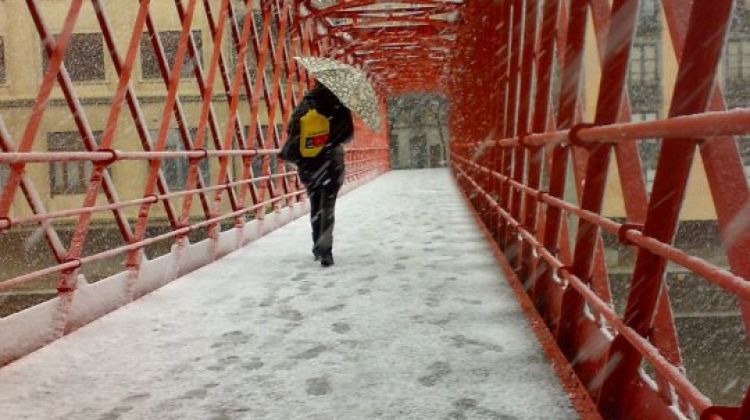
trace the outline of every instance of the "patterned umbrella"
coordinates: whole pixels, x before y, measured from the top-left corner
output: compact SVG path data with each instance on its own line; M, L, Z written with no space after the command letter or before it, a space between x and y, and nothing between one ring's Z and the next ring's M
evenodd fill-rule
M313 76L327 87L351 110L357 114L368 126L376 132L380 131L381 123L378 98L374 90L362 72L353 66L330 59L314 57L295 57L306 69Z

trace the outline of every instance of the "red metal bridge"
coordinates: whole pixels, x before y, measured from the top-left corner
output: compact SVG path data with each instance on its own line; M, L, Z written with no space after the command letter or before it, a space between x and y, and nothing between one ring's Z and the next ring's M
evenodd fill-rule
M41 348L43 352L92 326L83 326L205 265L222 265L236 249L265 256L263 248L247 244L303 213L306 197L294 171L275 157L285 140L288 116L313 81L293 58L300 55L333 57L363 69L380 96L383 127L376 133L357 120L355 138L347 151L348 188L369 182L390 169L386 100L408 93L444 94L450 104L450 171L505 274L496 280L509 283L579 415L585 418L703 418L750 419L750 379L741 377L742 396L731 406L712 401L685 371L665 274L668 266L678 266L733 297L725 311L741 311L745 347L750 341L750 201L737 141L750 133L750 109L727 109L717 75L735 4L732 0L662 0L660 4L677 67L667 118L633 123L626 81L640 0L415 0L396 2L365 0L150 0L131 1L73 0L52 5L46 0L11 0L0 6L23 13L1 16L0 23L28 19L34 26L46 62L27 109L0 108L0 166L8 170L0 185L0 229L5 235L36 229L55 259L48 266L1 271L0 291L26 290L45 281L56 284L56 298L0 320L0 363L10 370ZM695 159L701 159L721 235L726 267L679 248L673 243L688 191L688 179ZM81 29L101 34L109 73L106 100L90 100L92 87L73 71ZM72 164L89 165L80 199L51 203L36 170L57 164L70 169ZM637 253L626 289L626 304L621 312L614 307L603 242L607 234ZM65 109L77 132L80 149L52 150L41 140L45 116L54 106ZM637 141L656 138L661 148L650 195L647 191ZM620 184L627 217L623 221L602 215L607 184L614 176ZM98 264L120 263L97 293L81 286L78 275ZM594 66L600 74L595 104L583 101L585 67ZM165 171L170 161L188 161L180 189L171 189ZM102 223L116 225L118 240L92 250ZM144 88L144 48L153 56L156 80ZM583 63L587 36L599 52L593 63ZM462 415L492 416L464 399ZM1 85L19 73L0 71L0 100L8 91ZM159 26L167 13L176 25L170 35ZM148 250L167 246L167 257L147 258ZM13 44L1 43L8 63ZM438 363L428 383L446 369ZM10 256L24 244L5 245ZM120 193L137 185L137 197ZM173 129L180 147L169 147ZM193 35L198 27L204 32L200 43ZM558 72L560 84L553 87L553 73ZM145 108L159 106L153 118Z

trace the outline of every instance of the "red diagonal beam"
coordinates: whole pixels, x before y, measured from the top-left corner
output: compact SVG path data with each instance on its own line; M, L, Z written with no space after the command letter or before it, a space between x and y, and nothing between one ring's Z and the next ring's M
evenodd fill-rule
M230 79L229 74L223 76L230 106L233 101L238 101L237 94L241 83L248 101L252 103L255 94L247 67L248 42L252 26L252 15L249 2L245 1L243 6L247 9L243 19L243 30L240 34L237 23L238 16L234 8L234 3L230 2L228 10L234 51L238 55L234 70ZM260 202L258 192L254 183L249 183L249 185L240 187L239 196L239 206L245 208L247 199L247 193L250 193L252 203ZM242 179L249 179L254 177L250 157L243 157ZM243 148L247 150L254 148L255 139L243 131L243 137L247 134ZM258 115L251 115L250 125L259 124ZM239 114L232 117L239 122Z
M585 24L588 7L587 0L572 0L568 11L564 14L561 6L561 17L559 27L563 28L558 34L565 34L566 41L563 46L558 36L558 49L562 54L561 82L557 116L557 126L559 130L569 128L573 125L578 98L583 57ZM562 199L565 191L569 155L567 147L556 146L552 151L551 164L549 171L549 194L554 197ZM546 249L554 255L559 255L560 234L562 219L562 215L559 209L554 207L547 207L544 214L543 242ZM539 293L546 296L546 291L553 286L553 271L544 260L539 262ZM554 308L548 308L549 312L545 314L552 323L550 328L557 329L560 321Z
M391 16L439 16L459 9L464 5L453 3L445 3L441 6L409 7L395 7L390 9L384 8L380 9L370 8L366 10L336 10L329 13L321 12L318 16L323 15L327 17L339 18L344 17L355 17L360 19L374 17L372 18Z
M40 124L56 79L60 71L62 62L76 22L81 10L82 0L72 0L61 30L56 39L56 48L50 59L32 109L20 143L17 152L25 152L30 151ZM25 165L24 163L11 165L11 170L4 189L0 199L0 217L7 217L16 191L20 184ZM32 18L38 19L40 7L37 0L26 0L27 5L32 14ZM44 42L53 42L52 37L44 40ZM35 22L38 26L40 22Z
M196 79L200 86L202 101L197 132L193 147L195 149L203 149L207 126L212 109L213 90L221 56L224 27L228 14L228 0L222 0L220 7L216 29L212 34L212 43L213 49L208 68L207 80L203 80L202 72L198 71L200 65L196 62ZM186 189L192 189L200 176L197 159L190 159L186 184ZM223 142L215 135L217 150L231 149L236 126L233 120L227 130L228 134ZM186 195L183 200L182 210L179 222L181 226L188 225L193 195ZM228 179L226 168L230 159L222 156L220 160L219 174L217 178L217 183L221 183ZM209 229L209 236L215 244L217 239L216 224L210 224ZM179 12L182 7L182 0L176 0L175 4ZM213 217L218 214L215 206L209 214L209 218ZM230 197L234 197L234 191L231 187L226 189ZM188 39L190 49L194 50L192 36ZM236 115L238 110L229 108L230 115ZM184 236L178 243L184 246ZM218 128L214 126L214 133L218 134ZM237 204L233 203L233 210L237 210ZM214 193L220 195L220 189ZM184 19L185 15L181 14L180 18Z
M83 141L86 150L91 151L95 150L99 147L86 117L86 112L73 88L73 84L63 62L57 78L69 108ZM37 14L34 20L36 29L41 39L47 39L51 41L43 43L47 56L50 57L54 54L56 44L52 39L48 27L44 21L43 16ZM102 175L103 189L108 200L111 204L120 200L116 190L113 182L108 172L104 172ZM131 233L130 226L124 214L119 210L115 209L113 212L117 226L125 240L129 240ZM60 254L58 261L62 261L64 255ZM31 9L32 14L39 12L35 9Z
M521 66L520 71L521 75L520 86L519 107L517 119L517 133L523 135L528 131L530 101L532 96L525 92L531 92L533 71L534 51L536 44L537 6L536 0L526 0L525 4L524 39L521 51ZM522 182L526 164L524 147L516 146L514 152L513 178L518 182ZM516 270L520 269L522 253L521 241L512 239L509 232L506 241L514 244L509 253L511 257L510 263ZM512 194L510 213L515 220L521 220L521 206L522 196L520 191L516 190Z
M278 23L278 31L276 45L270 44L270 50L273 61L273 71L270 92L266 89L266 104L268 123L265 135L266 141L270 140L270 144L265 145L276 149L280 149L280 139L275 124L277 109L280 103L280 98L282 94L280 87L281 77L281 69L283 62L283 56L284 40L287 35L290 3L288 0L283 0L281 5L275 0L273 7L275 7L281 19ZM264 176L268 175L270 170L270 156L267 155L263 157L263 172ZM272 198L276 196L276 186L272 181L267 184ZM283 187L285 191L288 190L288 182L284 180ZM275 208L279 209L279 203L277 202ZM278 163L276 170L280 170ZM273 12L275 17L277 12ZM261 190L262 194L266 190Z
M508 4L512 9L511 17L512 21L509 48L510 57L507 66L507 81L508 97L505 109L505 137L516 135L517 128L516 124L517 118L519 94L518 90L519 78L519 69L521 61L521 53L523 5L523 0L514 0ZM511 149L503 147L501 160L502 164L501 168L503 175L510 176L513 164L513 154ZM504 220L500 224L498 233L501 248L509 255L507 246L508 233L506 224ZM509 208L511 191L507 186L502 186L500 192L500 200L502 208Z
M166 145L168 130L169 130L170 116L176 103L178 85L187 50L188 38L192 36L190 29L197 2L197 0L189 0L186 16L182 23L181 33L174 63L169 79L169 86L162 113L155 147L156 151L163 151ZM134 241L142 241L146 232L151 203L145 203L141 205L134 235ZM149 172L144 191L144 198L153 195L161 165L161 160L155 159L150 162ZM143 249L139 248L128 252L128 265L132 267L139 267L141 261L140 256Z
M691 17L671 105L669 117L705 112L709 103L725 36L731 15L733 2L729 0L720 0L709 3L700 1L693 3ZM697 142L693 139L664 139L662 145L644 231L644 235L669 244L673 239ZM652 327L654 316L664 280L665 260L641 248L636 261L629 297L623 318L626 324L640 335L647 337ZM617 336L610 349L609 360L617 360L603 385L599 402L600 410L606 415L618 416L626 412L629 401L633 398L632 387L626 387L630 392L623 394L623 386L632 382L636 375L643 356L623 337Z
M537 133L546 131L551 99L552 66L554 57L554 45L560 1L545 1L543 7L541 25L538 42L538 53L536 59L537 88L532 119L531 131ZM540 147L530 147L529 152L529 163L527 175L527 183L531 188L538 189L541 181L542 162L544 150ZM530 283L528 287L536 289L537 274L534 267L535 261L531 254L531 249L527 246L522 252L522 265L519 277L526 280ZM527 197L524 218L524 227L532 232L536 229L537 221L537 209L538 201Z
M361 30L392 28L401 28L408 29L416 27L430 26L435 30L439 31L443 29L453 27L453 23L444 20L423 18L424 17L388 17L384 18L368 18L361 21L358 18L354 23L337 25L332 30L333 33L346 32L357 32Z
M615 153L619 178L622 186L623 196L627 218L630 223L642 224L646 218L647 197L640 156L635 142L618 142L615 146ZM661 293L659 308L655 321L653 342L663 355L675 366L682 367L682 363L670 299L668 293ZM609 17L611 13L609 2L603 0L593 0L592 5L592 13L595 29L598 35L597 39L600 63L604 61L604 55L606 36L611 25ZM604 253L602 242L598 241L592 284L594 291L606 301L611 301L609 278L601 272L606 271L602 255ZM659 386L659 393L667 404L673 404L673 394L668 383L662 375L657 373L656 380ZM619 121L630 121L630 106L627 89L625 89L619 114Z
M317 18L326 16L326 14L348 9L361 8L373 5L378 4L379 0L365 0L341 1L336 4L326 8L316 8L312 6L308 0L304 2L312 12L312 16ZM430 5L440 6L446 4L445 2L432 0L408 0L410 1L396 2L397 3L402 3L412 5L423 5L432 6Z
M618 28L609 32L604 55L595 120L595 125L608 125L616 122L620 111L625 85L630 47L633 39L638 8L638 0L615 0L611 15L610 28ZM611 153L611 145L599 145L590 150L586 169L585 182L581 202L582 209L599 214L602 208ZM561 311L561 322L558 332L558 340L563 350L571 359L575 357L575 344L578 322L583 316L583 298L575 291L569 289L564 293ZM585 282L591 282L594 254L599 234L597 226L581 219L577 230L573 266L573 273Z
M724 136L703 145L699 148L716 211L719 225L727 255L729 264L733 271L742 276L750 279L750 224L742 223L750 209L750 195L742 164L734 137ZM663 4L668 27L676 56L680 57L684 49L688 25L688 17L678 12L684 4L669 0L664 0ZM719 83L715 82L715 86L709 106L709 110L718 111L727 109ZM746 334L746 339L750 344L750 302L740 300L739 304L742 311Z
M121 111L126 99L127 91L129 86L131 74L142 35L150 0L141 0L130 39L124 66L120 74L116 91L112 103L99 147L105 150L110 149L114 138ZM75 227L73 236L65 260L77 260L81 258L86 237L92 214L87 212L79 215ZM82 207L92 207L96 202L102 179L102 174L108 163L95 163L88 185ZM76 280L77 270L71 270L61 273L58 285L58 291L61 295L61 300L63 307L72 304L73 292L76 288ZM69 313L66 309L62 314L61 327L66 326Z
M48 214L43 201L36 190L31 179L27 174L23 173L21 177L20 186L25 196L29 206L35 214L42 216ZM62 242L57 232L51 224L42 221L41 225L48 243L57 262L62 262L66 253L66 248ZM0 116L0 151L6 153L15 150L4 122L2 116ZM4 229L0 229L1 233L10 226Z

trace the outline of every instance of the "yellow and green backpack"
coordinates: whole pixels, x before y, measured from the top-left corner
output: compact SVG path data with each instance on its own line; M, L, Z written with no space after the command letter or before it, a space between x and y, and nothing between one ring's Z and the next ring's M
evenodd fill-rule
M330 133L330 124L328 119L323 115L319 113L313 108L308 111L300 120L300 153L303 158L310 158L318 156L328 141Z

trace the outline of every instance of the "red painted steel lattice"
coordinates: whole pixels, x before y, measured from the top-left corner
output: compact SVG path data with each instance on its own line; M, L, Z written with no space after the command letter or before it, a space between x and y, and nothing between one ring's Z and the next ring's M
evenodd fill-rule
M294 172L274 157L285 140L287 118L313 81L293 58L299 55L331 55L332 43L314 32L315 20L300 20L295 3L288 1L248 1L210 0L115 2L72 0L62 26L50 29L47 2L27 0L25 9L33 20L48 62L21 136L14 138L0 113L0 164L9 165L9 174L0 192L0 231L7 234L35 225L40 226L57 263L0 280L0 291L15 289L57 275L57 298L48 331L34 343L21 343L0 358L1 365L89 321L91 317L77 317L75 305L78 272L89 264L121 256L128 276L123 294L98 312L110 310L145 293L143 248L163 242L176 242L176 253L189 246L188 235L200 230L207 230L208 263L250 239L253 234L242 234L249 220L264 220L268 211L279 212L303 200L305 193ZM93 12L116 75L117 86L111 97L100 137L95 135L85 102L85 87L74 84L65 64L67 49L79 17ZM80 205L56 211L46 211L45 200L33 180L34 165L58 162L89 162L93 167ZM389 168L386 136L372 131L356 119L355 139L347 149L347 183L363 182ZM83 146L80 152L38 151L41 123L56 88L60 89ZM164 86L159 119L147 121L142 107L154 99L139 93L136 74L138 50L151 47ZM123 245L84 256L84 245L90 240L93 217L108 213L117 226ZM179 24L179 39L170 63L161 31L153 14L163 17L169 11ZM161 166L173 159L188 159L188 169L180 191L171 191ZM125 125L139 140L142 150L119 150L116 140L118 125ZM120 200L118 192L133 177L147 179L139 198ZM127 42L110 23L114 13L133 12L135 17L127 31ZM138 161L146 164L115 183L108 169L115 165ZM198 92L199 111L189 116L182 96L188 84ZM157 206L163 206L167 228L158 234L148 234ZM228 248L220 239L223 220L235 228L238 240ZM63 218L75 219L69 241L63 240L54 223ZM201 14L211 43L197 41L192 35ZM182 151L166 147L171 127L178 130ZM177 275L198 267L195 262L186 260L173 272ZM212 173L200 173L204 159L219 165ZM14 214L11 207L26 202L31 212ZM230 173L236 159L241 159L239 175ZM101 191L106 197L106 203L97 200ZM217 113L218 106L225 110L223 119ZM198 212L192 201L197 199L200 203Z
M679 416L750 418L750 388L741 407L717 407L686 377L664 275L667 262L679 265L737 298L747 331L750 325L750 225L733 223L748 209L748 187L734 136L750 134L750 113L745 109L728 111L715 75L734 3L730 0L661 1L679 70L668 119L632 124L625 80L639 0L477 0L467 1L413 0L408 2L287 0L262 0L256 14L250 0L140 0L125 48L119 48L108 20L117 2L91 1L118 80L100 138L95 137L77 86L62 64L85 0L71 0L65 19L53 38L40 0L25 0L49 60L23 133L12 139L0 116L0 163L11 166L0 200L0 230L11 232L26 225L40 226L58 263L0 281L1 291L53 274L58 276L58 307L54 321L54 337L79 326L70 320L78 270L86 264L124 254L128 277L126 302L137 296L144 246L175 239L178 254L192 231L207 228L212 260L220 255L220 221L229 219L241 232L248 214L263 220L269 207L278 211L304 198L295 173L272 161L284 139L287 117L311 81L293 59L295 55L330 56L363 68L380 94L384 125L386 97L415 92L444 93L451 102L451 166L461 188L522 285L529 308L540 315L589 398L606 418L675 418ZM672 246L695 152L700 153L722 235L733 239L725 244L729 271ZM94 167L81 205L50 213L26 169L43 162L89 161ZM35 152L40 122L55 86L59 87L85 147L86 152ZM639 250L623 315L613 309L602 241L602 231ZM348 151L349 181L363 180L388 169L387 136L375 134L357 122L356 139ZM133 77L142 36L148 33L165 88L158 120L148 123L141 113L144 100ZM581 96L585 39L589 10L602 74L593 115L588 121ZM111 214L126 245L83 256L93 214ZM121 200L107 167L129 161L145 161L145 189L138 198ZM173 8L181 27L178 46L170 63L152 16L156 4ZM658 138L662 145L652 192L647 193L635 139ZM627 221L620 222L601 215L608 174L612 164L622 188ZM202 53L190 35L199 12L209 21L210 45L203 64L193 66L194 81L181 78L184 62ZM190 159L184 191L170 191L161 167L169 159ZM117 124L129 124L136 133L143 150L120 150L115 146ZM179 89L189 82L197 84L200 108L196 119L186 115ZM155 205L163 206L170 230L154 237L147 234ZM73 236L66 247L50 221L74 216ZM167 150L167 136L174 120L185 151ZM220 163L215 175L204 179L199 166L207 158ZM18 200L27 202L32 214L16 216L9 211ZM561 86L553 104L553 69L559 69ZM234 158L241 159L241 175L233 177L229 169ZM564 199L571 184L579 205ZM214 108L220 102L226 104L226 116L220 117ZM196 196L200 202L200 219L191 213ZM654 381L640 368L644 362L653 372ZM96 202L100 190L106 195L106 204ZM260 158L260 174L251 165ZM20 345L20 355L34 347Z
M478 2L466 4L467 21L459 36L460 49L453 62L474 64L451 82L452 167L460 184L505 256L578 376L605 418L671 418L677 415L734 418L750 417L750 388L742 408L716 407L685 375L671 307L664 280L666 262L679 265L738 298L747 332L750 327L750 225L733 223L748 206L748 187L734 136L746 134L750 128L750 113L742 109L727 112L715 77L732 10L732 1L661 2L679 66L668 119L643 123L630 123L630 109L626 87L627 66L640 2L633 0L599 0ZM723 237L733 239L725 244L730 270L726 270L672 246L693 158L700 151ZM639 249L623 316L618 315L613 307L602 242L602 232L617 236L622 244ZM581 92L586 25L590 10L600 57L601 77L594 115L587 122ZM615 156L628 219L623 223L601 216L611 156ZM635 139L660 138L661 152L650 197L646 193ZM552 104L551 83L555 66L560 69L559 103ZM567 184L574 185L575 203L565 199ZM655 384L641 368L642 362L654 370ZM570 158L573 162L572 180L566 180ZM548 187L542 187L542 175L548 178ZM570 217L578 222L574 232Z

